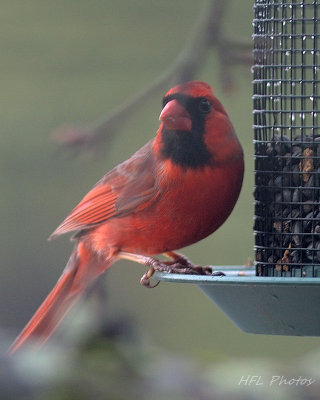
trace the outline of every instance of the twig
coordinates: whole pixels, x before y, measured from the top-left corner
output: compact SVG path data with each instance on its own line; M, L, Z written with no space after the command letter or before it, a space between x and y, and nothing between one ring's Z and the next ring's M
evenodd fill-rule
M228 0L210 0L204 7L194 27L193 32L183 48L177 57L169 67L148 86L138 93L130 98L115 109L108 115L90 125L81 127L71 126L64 126L53 133L53 138L65 146L84 150L89 149L95 150L107 147L101 144L110 139L121 126L125 118L129 117L134 113L152 96L159 90L170 84L175 84L193 79L199 69L203 64L209 48L214 46L217 48L220 61L222 81L225 88L230 88L232 80L229 66L233 65L235 62L242 63L247 63L248 57L243 58L244 45L226 40L223 36L223 20L228 4ZM247 45L245 51L249 48Z

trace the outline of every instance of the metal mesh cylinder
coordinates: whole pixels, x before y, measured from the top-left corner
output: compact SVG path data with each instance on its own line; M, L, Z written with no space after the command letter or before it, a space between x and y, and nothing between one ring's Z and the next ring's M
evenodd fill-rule
M320 75L320 4L316 1L256 0L254 8L254 85L253 99L254 103L255 187L255 259L257 275L268 276L320 276L320 101L319 97Z

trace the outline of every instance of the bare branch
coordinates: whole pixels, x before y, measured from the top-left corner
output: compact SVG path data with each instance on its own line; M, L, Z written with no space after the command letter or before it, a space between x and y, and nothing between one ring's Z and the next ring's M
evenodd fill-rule
M121 104L108 115L90 125L81 127L71 126L64 126L53 133L53 138L65 146L84 150L89 149L95 150L105 148L102 144L111 139L111 138L121 126L125 118L129 117L133 114L151 97L160 90L170 85L194 79L199 69L204 63L207 54L210 47L216 47L218 52L221 65L222 80L226 89L228 87L227 82L233 82L228 66L232 66L235 62L242 63L247 63L248 57L242 57L243 51L247 52L248 46L226 40L223 36L223 20L229 1L210 0L203 8L191 34L184 47L170 66L147 87Z

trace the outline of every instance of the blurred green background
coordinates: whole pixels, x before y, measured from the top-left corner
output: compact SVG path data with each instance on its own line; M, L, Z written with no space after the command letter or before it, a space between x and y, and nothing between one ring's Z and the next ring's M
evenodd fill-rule
M45 240L67 214L102 175L116 164L128 157L154 135L157 128L162 96L169 87L164 88L124 125L109 145L105 156L95 157L84 153L77 155L56 145L49 136L53 130L65 123L86 124L103 116L155 79L174 59L184 44L204 3L191 0L140 0L46 1L30 0L26 2L2 0L1 5L1 64L1 134L0 138L1 220L0 321L3 335L13 336L21 329L57 280L69 256L72 246L66 236L49 243ZM226 383L235 390L243 374L261 375L263 370L259 365L269 361L281 373L289 364L295 366L294 375L303 374L305 357L319 347L319 338L256 336L243 333L235 326L194 286L161 283L155 290L145 290L138 282L145 268L129 262L118 262L105 276L107 295L106 309L111 320L120 316L127 318L156 346L164 351L222 371L225 365L233 365L237 372ZM244 264L253 253L253 200L252 91L250 67L234 67L235 87L230 91L223 91L217 53L213 49L196 78L208 81L228 111L245 151L246 159L246 174L240 199L231 217L214 235L182 251L196 263L216 265ZM234 1L230 2L223 27L229 39L236 38L251 44L253 1ZM78 305L67 319L71 327L82 306ZM225 367L225 380L230 369Z

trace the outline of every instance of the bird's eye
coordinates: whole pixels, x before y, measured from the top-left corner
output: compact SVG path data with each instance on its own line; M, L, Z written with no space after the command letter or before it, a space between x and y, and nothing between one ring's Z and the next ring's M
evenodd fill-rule
M210 101L208 99L204 98L200 100L199 105L199 111L202 113L209 113L211 110L212 105Z

